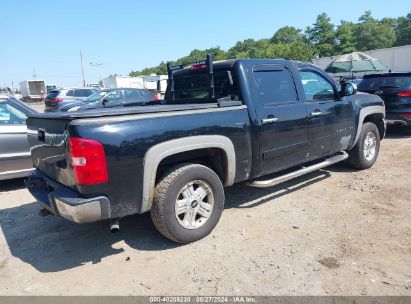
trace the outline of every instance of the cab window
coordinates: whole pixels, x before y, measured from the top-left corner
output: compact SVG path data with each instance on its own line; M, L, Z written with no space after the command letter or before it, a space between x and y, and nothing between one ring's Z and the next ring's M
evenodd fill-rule
M257 97L261 103L267 105L271 104L275 104L292 103L297 102L298 99L295 86L293 79L290 74L289 70L283 67L257 66L254 70L254 86L256 87Z
M325 78L319 74L313 71L305 70L300 70L300 75L305 95L307 101L313 101L330 100L330 99L334 100L335 98L334 86Z

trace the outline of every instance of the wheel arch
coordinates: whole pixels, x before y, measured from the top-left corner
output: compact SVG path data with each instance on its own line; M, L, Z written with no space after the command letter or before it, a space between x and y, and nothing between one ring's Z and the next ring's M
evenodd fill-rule
M160 143L152 147L146 152L143 163L144 163L143 184L141 205L140 210L140 214L150 210L152 205L154 194L155 185L159 167L162 161L168 158L185 152L206 150L211 149L220 151L224 155L225 161L224 171L223 174L224 178L223 182L224 186L230 186L234 184L236 169L236 157L233 143L228 137L219 135L202 135L198 136L193 136L175 139Z
M375 123L379 131L380 138L383 139L385 135L386 126L385 117L385 107L383 106L369 106L371 107L367 107L360 110L359 115L358 127L356 133L355 139L352 146L353 148L356 144L360 136L362 127L364 123L369 122Z

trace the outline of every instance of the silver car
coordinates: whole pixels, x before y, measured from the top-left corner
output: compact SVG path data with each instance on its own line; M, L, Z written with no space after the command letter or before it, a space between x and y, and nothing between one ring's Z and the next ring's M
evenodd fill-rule
M0 180L18 178L27 176L33 169L27 137L26 117L30 113L34 113L34 110L18 100L10 98L0 98Z

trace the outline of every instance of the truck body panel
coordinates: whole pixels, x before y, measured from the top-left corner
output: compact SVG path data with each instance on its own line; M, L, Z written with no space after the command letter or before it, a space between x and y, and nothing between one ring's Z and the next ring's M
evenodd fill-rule
M233 181L235 183L253 179L326 157L342 151L350 150L355 144L362 125L369 115L380 115L374 119L380 119L382 136L385 131L383 101L376 96L361 94L344 97L340 95L338 87L326 73L312 65L284 60L268 60L247 59L215 63L212 86L206 87L207 78L202 70L192 69L177 71L169 82L164 105L125 108L68 113L31 115L27 122L29 140L34 165L40 174L78 195L80 200L97 198L106 219L109 210L111 219L150 210L155 182L174 164L196 162L209 166L215 171L226 186L231 185L228 171L234 168ZM102 144L107 162L108 182L94 185L77 185L74 178L67 143L69 139L74 137L94 140ZM310 96L311 88L307 89L306 83L312 83L314 92L319 85L324 87L319 96ZM179 104L175 96L192 96ZM227 142L233 146L234 156L222 142ZM213 94L214 99L203 98L203 94ZM235 165L229 163L235 158ZM228 102L224 96L230 96Z

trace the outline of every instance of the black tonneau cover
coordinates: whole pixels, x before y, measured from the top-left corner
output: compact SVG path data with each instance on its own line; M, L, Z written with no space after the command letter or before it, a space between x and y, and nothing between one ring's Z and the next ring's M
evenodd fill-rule
M169 112L200 109L217 108L220 106L216 103L204 103L200 104L184 104L164 105L142 106L127 107L109 108L104 108L89 110L74 112L57 112L35 113L29 114L30 118L46 118L54 119L69 120L81 118L88 118L101 117L114 116L149 113ZM241 102L237 102L232 106L237 105L241 105Z

